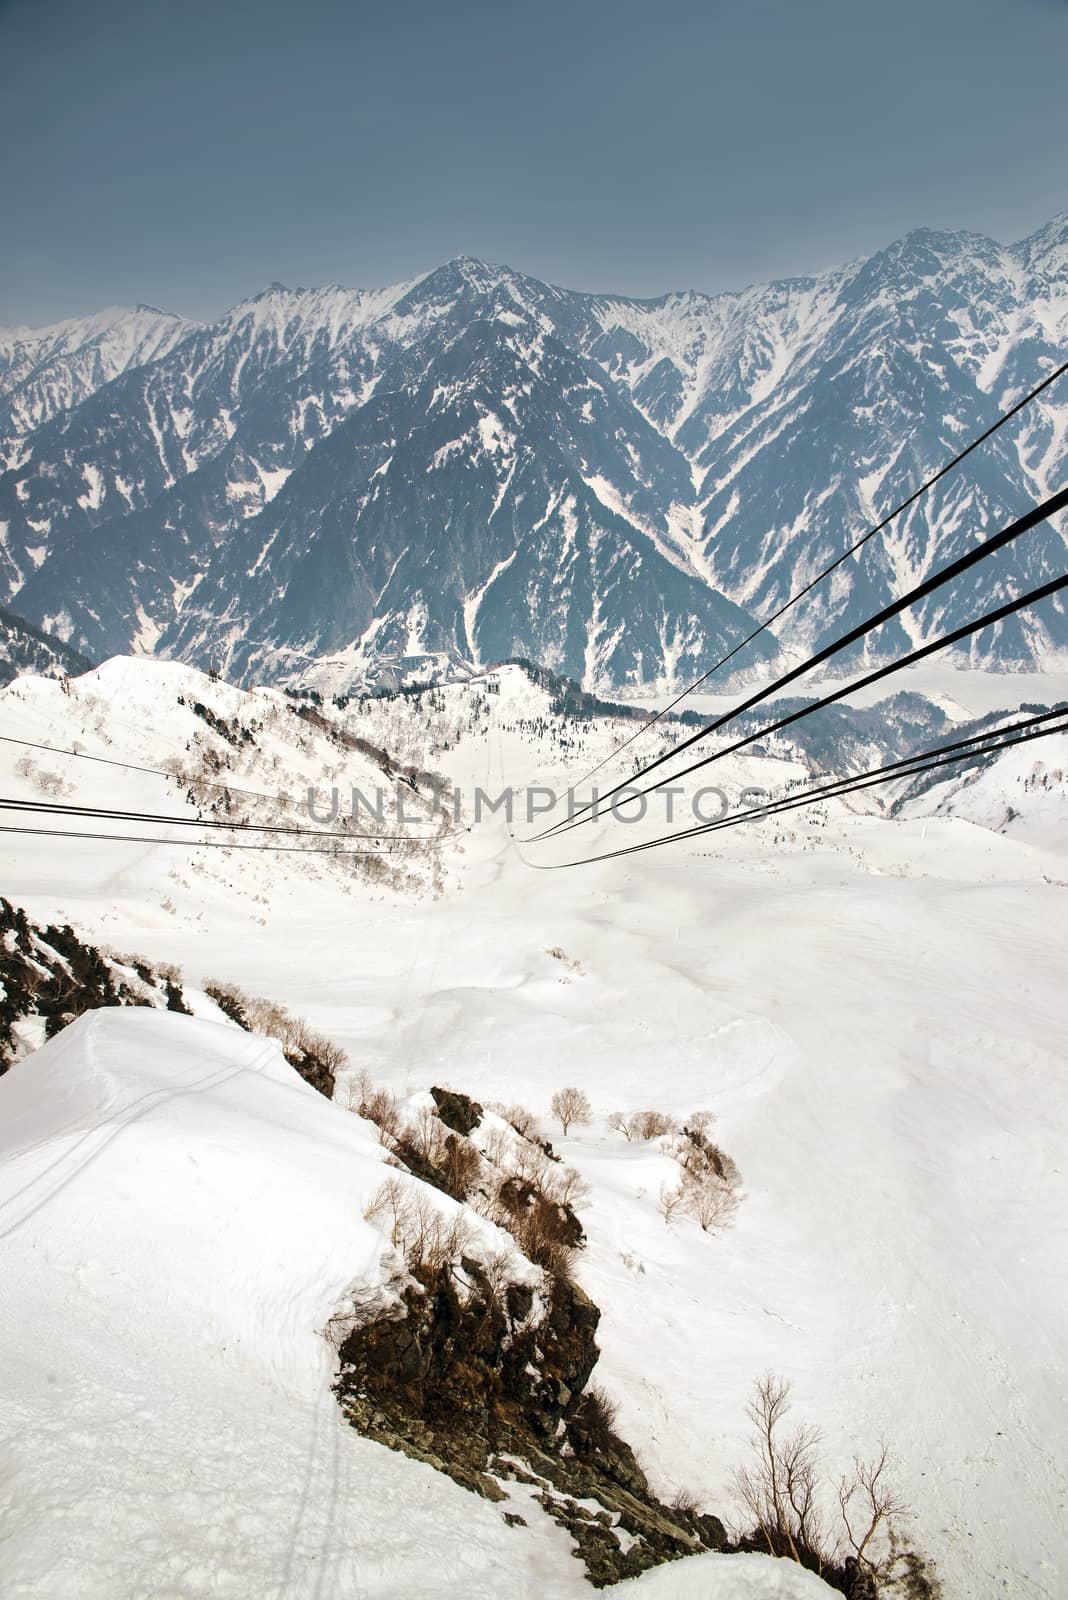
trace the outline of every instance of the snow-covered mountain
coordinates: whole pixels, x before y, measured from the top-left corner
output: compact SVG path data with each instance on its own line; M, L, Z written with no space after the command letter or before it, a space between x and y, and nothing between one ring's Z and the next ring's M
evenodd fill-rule
M130 369L163 357L190 332L192 325L172 313L143 305L133 309L114 308L40 329L0 327L0 457L8 466L20 458L19 441L61 411L68 411L105 384Z
M385 291L268 289L205 328L143 312L0 340L8 469L0 478L0 597L96 657L136 649L222 666L237 676L285 680L328 658L337 684L523 654L598 687L661 685L701 670L1047 372L1068 345L1068 214L1013 247L965 233L916 232L870 258L827 273L718 295L674 294L652 301L574 293L465 257ZM1068 463L1068 388L1052 389L845 568L783 627L788 648L826 639L1064 482ZM872 646L876 653L965 619L979 603L1064 568L1063 518L889 628ZM1064 607L1052 603L977 638L975 657L999 666L1043 663L1068 646Z
M58 678L78 675L87 671L93 665L87 658L50 634L33 626L5 608L0 607L0 687L23 673L33 673L40 676Z

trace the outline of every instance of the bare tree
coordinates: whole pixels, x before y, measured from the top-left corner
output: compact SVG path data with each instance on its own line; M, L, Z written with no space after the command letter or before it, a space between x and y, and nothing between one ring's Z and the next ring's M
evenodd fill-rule
M877 1454L867 1463L855 1456L852 1477L843 1476L838 1486L838 1500L846 1542L859 1567L877 1579L884 1576L887 1559L884 1536L888 1535L893 1521L905 1514L906 1507L887 1482L888 1446L881 1440Z
M840 1520L828 1528L819 1510L824 1487L820 1480L819 1431L810 1425L787 1429L790 1400L789 1383L770 1375L761 1380L747 1409L753 1427L753 1462L735 1473L735 1486L755 1525L747 1537L764 1545L770 1554L789 1557L817 1572L835 1568L851 1596L871 1600L881 1594L910 1595L915 1600L939 1600L943 1590L928 1560L901 1540L898 1522L907 1510L887 1480L891 1454L883 1441L871 1461L855 1456L852 1471L837 1484L837 1502Z
M588 1123L592 1117L592 1107L586 1094L580 1088L568 1087L557 1091L551 1098L551 1110L554 1117L560 1122L564 1135L568 1134L570 1126L574 1124Z
M665 1183L660 1187L658 1203L666 1223L670 1224L675 1214L684 1204L686 1197L685 1192L681 1185L672 1187Z
M735 1485L746 1506L754 1518L771 1555L788 1556L801 1563L803 1555L818 1556L823 1533L816 1504L819 1432L812 1427L801 1427L786 1435L783 1425L790 1409L789 1384L770 1375L758 1382L755 1396L746 1409L753 1426L754 1466L740 1469L735 1476Z
M699 1223L703 1231L708 1232L724 1227L732 1220L739 1204L739 1197L735 1189L714 1176L704 1175L695 1179L688 1176L684 1181L682 1192L685 1208Z
M667 1114L656 1110L649 1109L630 1113L614 1112L608 1117L608 1125L615 1131L621 1132L628 1141L645 1141L678 1131L678 1126L674 1118Z

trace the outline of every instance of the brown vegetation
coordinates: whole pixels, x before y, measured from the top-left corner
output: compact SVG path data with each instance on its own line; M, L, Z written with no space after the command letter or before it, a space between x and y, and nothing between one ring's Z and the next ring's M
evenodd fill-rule
M902 1543L900 1524L907 1510L889 1482L890 1451L884 1442L869 1461L855 1456L852 1471L841 1478L835 1488L837 1519L827 1513L829 1496L821 1475L819 1430L807 1424L789 1428L790 1386L783 1380L770 1375L759 1381L747 1411L753 1426L751 1463L737 1470L734 1483L749 1520L735 1547L762 1551L800 1563L853 1600L875 1600L878 1596L898 1595L910 1600L938 1600L942 1590L927 1561Z
M347 1056L337 1045L311 1028L303 1018L296 1017L275 1002L246 994L234 984L220 981L211 981L205 984L205 991L229 1018L247 1031L278 1039L287 1060L308 1083L328 1098L333 1097L337 1073L347 1065Z
M572 1125L589 1122L592 1117L592 1109L589 1099L582 1090L574 1087L567 1087L554 1092L551 1101L551 1110L553 1115L560 1123L565 1137Z

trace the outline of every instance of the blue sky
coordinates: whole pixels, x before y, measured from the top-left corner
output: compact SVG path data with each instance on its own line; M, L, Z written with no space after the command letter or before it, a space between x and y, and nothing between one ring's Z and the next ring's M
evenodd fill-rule
M0 272L0 322L34 322L140 300L207 317L269 282L376 285L412 275L461 252L509 264L564 285L651 295L682 286L711 290L818 269L875 249L915 226L968 227L1006 240L1022 236L1068 205L1064 91L1068 70L1068 0L702 0L599 0L366 4L323 0L0 0L0 168L6 224Z

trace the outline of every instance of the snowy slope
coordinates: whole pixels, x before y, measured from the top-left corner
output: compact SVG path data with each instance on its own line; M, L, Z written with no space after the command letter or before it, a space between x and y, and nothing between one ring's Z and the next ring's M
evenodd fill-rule
M437 1595L442 1564L455 1575L455 1594L498 1596L501 1573L517 1563L516 1593L558 1595L579 1593L564 1542L533 1533L520 1542L495 1509L427 1469L365 1441L345 1426L329 1388L334 1353L321 1332L353 1286L370 1294L379 1278L383 1238L360 1214L382 1177L382 1153L367 1125L328 1106L287 1067L277 1046L216 1025L149 1012L98 1012L82 1019L4 1079L0 1232L6 1293L0 1323L5 1371L2 1523L5 1595L105 1597L341 1593L379 1596Z
M384 1155L369 1124L327 1105L288 1068L277 1045L224 1026L151 1011L101 1011L85 1016L2 1080L0 1256L9 1290L0 1313L0 1350L6 1373L0 1514L5 1594L57 1598L64 1594L107 1597L338 1593L365 1596L577 1596L588 1591L564 1538L541 1519L522 1529L506 1527L499 1509L423 1466L362 1439L345 1425L329 1388L336 1356L322 1330L357 1294L362 1308L390 1301L383 1278L384 1237L360 1216L382 1180ZM636 1593L741 1594L771 1600L829 1593L822 1584L762 1558L723 1561L684 1590L639 1582Z
M450 857L438 899L291 871L283 858L233 856L209 878L160 848L21 842L6 855L5 892L34 913L182 965L192 981L221 974L292 1007L345 1046L353 1063L405 1094L445 1081L482 1099L528 1103L564 1157L590 1181L580 1278L602 1310L598 1379L620 1404L620 1424L661 1495L687 1490L718 1512L731 1506L730 1470L747 1456L744 1408L755 1378L769 1369L792 1379L797 1418L820 1425L829 1481L886 1434L918 1544L935 1555L950 1600L1059 1600L1064 1578L1058 1510L1068 1484L1059 1331L1065 1318L1065 1090L1063 793L1050 776L1068 769L1064 738L1007 754L973 785L914 798L902 818L836 805L580 872L538 872L532 847L514 848L499 817L474 829ZM513 668L486 680L434 690L433 698L355 702L337 717L371 741L466 784L560 782L605 754L622 729L554 719L544 691ZM608 1127L608 1113L651 1106L681 1115L701 1106L716 1114L715 1135L741 1168L745 1197L731 1230L708 1237L688 1218L665 1225L656 1200L672 1162L656 1144L630 1144ZM108 672L139 714L110 731L114 756L161 752L171 710L152 698L151 679L188 668L116 662L96 676L103 718ZM0 697L0 732L11 714L58 742L87 708L24 681ZM586 1088L595 1120L562 1139L548 1117L549 1096L565 1082ZM728 776L727 787L797 775L797 765L755 757ZM691 1582L683 1569L653 1575L642 1583ZM989 811L971 816L964 807L989 790ZM1002 829L1003 802L1021 814Z
M762 1556L743 1555L726 1558L698 1557L658 1569L617 1586L610 1592L630 1600L815 1600L826 1599L829 1590L819 1579L786 1561L777 1562L771 1570Z
M135 849L91 839L79 845L105 898L113 881L139 882L159 921L207 927L216 896L225 904L241 898L252 915L263 915L268 890L275 898L329 881L348 897L356 881L382 892L430 893L452 855L451 831L426 782L398 798L398 783L373 756L334 739L306 715L311 709L274 690L243 691L176 662L114 659L63 686L50 679L22 676L0 692L0 732L47 748L3 744L6 795L34 802L62 801L184 820L300 830L310 828L306 797L311 789L326 814L334 785L344 800L352 838L344 837L345 817L340 818L332 839L281 836L276 842L288 848L274 855L253 847L270 841L269 833L192 830L216 843L199 851L165 846ZM77 825L106 836L153 833L142 824L93 818ZM381 793L381 817L351 822L353 786L372 804ZM181 824L153 830L180 842L190 834ZM385 836L381 845L362 836L370 829ZM15 821L32 826L37 819L25 815ZM316 847L311 854L297 854L306 843Z
M0 606L0 682L6 683L23 673L60 677L82 673L91 667L90 661L56 638L26 623L12 612Z

